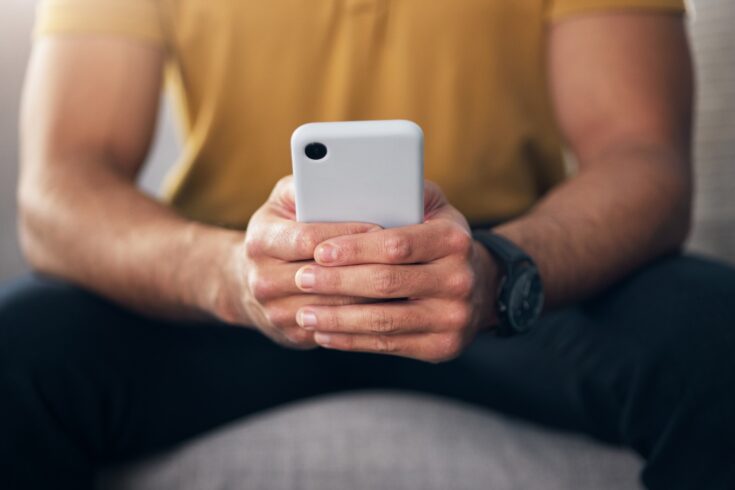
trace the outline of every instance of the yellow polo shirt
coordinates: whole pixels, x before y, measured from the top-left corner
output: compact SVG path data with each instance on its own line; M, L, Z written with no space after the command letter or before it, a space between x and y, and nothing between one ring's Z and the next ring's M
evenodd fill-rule
M133 38L165 47L168 54L167 82L175 97L185 133L185 146L181 159L167 178L165 197L181 214L201 221L243 228L252 214L265 200L278 178L291 173L289 140L293 130L304 122L409 118L424 128L426 177L439 183L452 203L472 221L494 220L520 214L565 176L560 143L549 102L544 58L547 23L564 17L592 11L634 9L684 11L683 0L44 0L39 7L36 35L100 34Z

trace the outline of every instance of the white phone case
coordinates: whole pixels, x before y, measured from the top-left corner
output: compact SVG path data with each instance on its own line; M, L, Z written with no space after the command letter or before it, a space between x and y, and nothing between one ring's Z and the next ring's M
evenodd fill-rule
M424 206L423 199L423 132L417 124L402 120L383 121L312 123L301 126L293 134L291 141L292 159L296 193L296 212L298 222L369 222L388 228L423 223ZM326 155L320 159L312 158L321 156L326 151Z

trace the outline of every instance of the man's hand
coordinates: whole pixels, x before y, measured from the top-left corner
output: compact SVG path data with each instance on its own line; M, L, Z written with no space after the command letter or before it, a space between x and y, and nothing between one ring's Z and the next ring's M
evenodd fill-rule
M426 183L426 219L423 224L400 228L373 231L365 234L329 238L318 245L314 251L315 264L301 265L295 276L296 285L302 292L311 294L372 298L381 302L368 304L304 306L298 310L297 321L304 331L313 332L315 341L322 346L335 349L399 355L432 362L440 362L456 357L481 328L491 324L494 283L496 278L495 268L487 252L472 240L469 227L464 217L448 203L436 184Z
M253 216L249 223L245 240L236 246L232 254L231 266L222 272L229 277L220 289L217 316L230 323L253 326L274 340L290 347L305 348L315 347L312 333L300 328L295 320L298 309L308 305L340 305L353 304L364 300L335 292L318 296L302 292L294 283L294 275L304 265L304 261L311 261L316 246L323 241L343 235L358 237L365 232L381 229L376 225L356 223L313 224L295 222L294 190L292 178L287 176L277 184L268 200Z

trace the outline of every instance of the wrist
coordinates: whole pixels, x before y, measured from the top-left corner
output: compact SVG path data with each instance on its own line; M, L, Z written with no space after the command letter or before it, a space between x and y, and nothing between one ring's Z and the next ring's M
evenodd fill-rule
M186 265L195 273L190 275L189 288L194 306L209 316L228 323L240 323L242 315L238 311L241 302L236 300L239 296L241 280L238 276L244 256L240 251L245 235L241 232L198 225L193 226L190 233L189 256Z
M476 320L478 331L497 327L499 320L496 309L496 300L502 274L495 259L482 244L475 240L473 243L473 252L474 268L477 274L476 278L475 309L477 311Z
M543 309L544 301L543 283L538 269L532 257L512 241L498 234L488 231L478 231L473 236L489 253L493 258L497 259L498 268L502 270L502 277L496 290L496 308L498 319L498 333L508 336L527 332L538 319Z

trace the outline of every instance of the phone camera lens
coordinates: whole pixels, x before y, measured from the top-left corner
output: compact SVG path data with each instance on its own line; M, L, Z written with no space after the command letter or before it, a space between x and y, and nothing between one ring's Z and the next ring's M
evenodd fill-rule
M324 144L320 143L309 143L305 148L305 153L308 158L312 160L321 160L326 157L328 152L327 148Z

